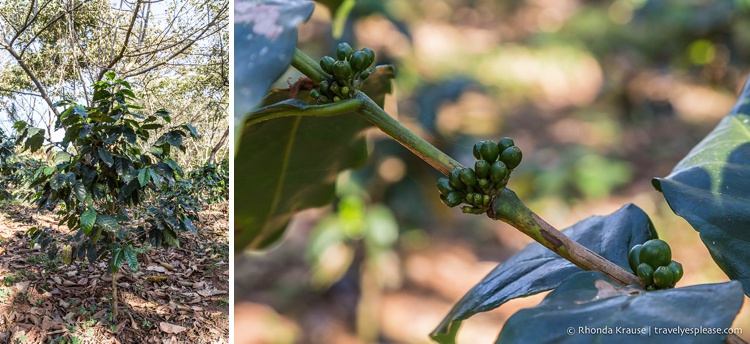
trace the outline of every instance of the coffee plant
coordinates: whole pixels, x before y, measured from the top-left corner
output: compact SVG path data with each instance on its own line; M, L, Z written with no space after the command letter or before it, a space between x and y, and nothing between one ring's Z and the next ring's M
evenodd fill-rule
M66 100L54 104L64 108L53 127L66 133L61 141L46 145L45 152L52 157L53 165L42 167L35 171L30 186L39 188L32 198L39 209L56 210L61 217L59 224L66 224L72 234L61 239L53 236L48 228L34 227L29 230L33 245L38 243L51 257L58 256L67 264L76 259L86 259L91 263L107 257L112 278L113 296L113 315L117 316L116 274L125 262L132 271L138 270L137 243L147 241L155 246L179 246L178 233L182 231L196 231L192 222L197 219L197 210L190 204L186 204L175 194L164 196L166 190L173 189L183 174L182 168L169 157L174 149L185 150L183 140L189 135L196 137L197 131L188 124L170 127L171 117L167 110L160 110L152 115L145 115L135 112L142 107L133 103L135 96L129 83L111 72L93 86L92 105L87 106ZM22 121L13 125L19 134L17 141L32 151L41 150L44 144L44 130L31 127ZM145 213L130 211L135 208L144 206L149 197L153 199L149 204ZM134 215L139 215L143 224L135 226Z
M23 200L27 199L33 195L34 190L24 187L29 183L34 171L41 165L41 162L31 157L23 155L19 155L18 148L14 139L8 136L0 129L0 201L7 200Z
M552 290L540 305L519 311L505 322L496 342L530 343L545 342L663 342L672 338L681 342L741 342L738 336L721 331L730 327L750 289L750 136L750 79L735 106L719 125L682 160L667 177L653 179L653 186L663 194L673 211L687 220L700 234L715 261L732 282L674 288L684 273L681 264L672 260L672 248L659 237L646 212L629 203L611 215L590 217L560 232L529 209L507 185L513 170L523 161L522 147L517 147L511 138L480 141L471 149L476 161L473 167L465 167L403 126L382 109L384 93L389 92L393 70L389 65L368 69L370 57L354 65L354 50L346 43L339 44L333 56L314 60L295 47L298 23L311 15L312 3L261 1L262 6L238 7L235 25L237 56L243 56L235 74L236 92L247 95L235 103L235 166L236 186L235 251L264 249L279 239L293 215L299 210L325 205L333 200L335 176L342 170L358 167L367 157L362 132L374 125L445 176L437 180L435 195L450 208L464 204L461 211L508 223L536 241L493 270L455 305L429 337L440 343L454 343L462 321L475 314L497 308L509 300ZM305 76L288 90L267 90L290 64ZM279 15L273 35L252 19L258 10ZM616 333L575 334L582 328L625 329ZM682 329L689 332L651 333L655 328Z
M227 201L229 196L229 170L228 159L225 159L218 165L207 163L198 168L194 169L189 172L189 178L193 185L189 190L192 190L194 195L199 198L204 202L208 204L212 204Z

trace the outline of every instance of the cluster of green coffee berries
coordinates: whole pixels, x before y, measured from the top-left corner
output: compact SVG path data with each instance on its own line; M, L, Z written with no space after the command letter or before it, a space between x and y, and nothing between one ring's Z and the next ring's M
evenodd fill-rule
M645 285L648 290L673 288L683 275L683 269L681 264L671 259L671 250L668 244L664 241L657 239L652 239L642 244L636 245L630 249L628 260L631 268Z
M320 61L321 69L333 77L320 82L320 87L312 90L309 95L319 103L328 103L353 98L364 81L374 72L374 68L368 70L368 68L374 61L374 52L368 48L364 48L360 50L354 51L348 43L340 43L337 47L336 53L337 59L329 56L324 56Z
M473 155L477 159L473 169L468 167L462 168L458 167L451 171L448 177L440 178L436 184L441 194L440 198L444 204L450 207L454 207L464 203L468 205L462 207L463 213L480 214L485 213L489 208L493 198L503 190L509 179L512 170L518 166L522 159L522 153L511 138L504 137L496 143L489 140L477 142L473 148Z

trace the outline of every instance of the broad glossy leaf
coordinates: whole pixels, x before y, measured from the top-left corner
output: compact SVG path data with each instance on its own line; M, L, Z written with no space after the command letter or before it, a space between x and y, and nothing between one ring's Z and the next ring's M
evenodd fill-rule
M245 249L260 249L272 244L280 237L293 215L303 209L322 206L332 201L334 194L334 183L339 171L360 166L366 159L366 148L363 132L372 125L354 112L330 117L286 117L269 120L246 127L242 134L240 145L235 158L235 252L241 252ZM367 81L362 90L382 106L386 93L390 92L390 81L393 76L393 68L381 66ZM258 110L265 112L273 111L277 105L279 109L302 108L309 106L300 100L289 100ZM277 91L265 100L272 103L288 98L288 91Z
M100 147L97 149L99 156L103 162L109 166L111 166L114 164L114 160L111 154L107 149L103 147Z
M95 223L97 218L97 212L93 208L89 207L88 209L81 214L80 220L80 224L84 234L88 235Z
M110 263L110 271L114 273L116 273L122 265L124 257L123 251L122 248L118 247L111 251L112 257Z
M142 187L145 187L148 183L150 179L150 177L149 168L144 168L139 171L138 175L138 179L139 183Z
M742 305L743 299L741 284L735 281L717 284L707 284L648 292L638 288L618 286L599 272L581 272L573 275L552 292L536 307L519 311L506 321L496 343L665 343L669 342L688 343L723 343L726 335L714 333L665 333L665 331L712 331L729 328Z
M96 218L96 223L104 229L110 232L115 232L121 229L120 225L117 221L116 217L112 215L98 214Z
M700 234L701 239L720 268L732 279L742 282L746 295L750 296L750 78L734 107L709 135L693 148L683 160L677 164L670 175L665 178L655 178L653 182L655 187L663 192L665 198L674 212L688 221Z
M569 276L583 270L538 243L532 243L492 271L455 304L453 308L431 335L439 343L453 343L461 321L479 312L487 311L498 307L512 299L531 295L556 288ZM633 204L627 204L611 215L590 217L562 231L569 237L629 271L627 256L631 247L658 236L647 214Z
M123 251L123 256L129 267L132 271L137 271L138 269L138 263L137 256L133 249L132 245L128 244L127 246L124 246Z
M239 142L241 132L243 128L245 117L255 109L262 101L273 82L279 78L289 66L297 43L297 25L308 18L312 13L314 6L313 2L302 0L263 0L249 1L235 1L234 27L235 31L235 48L234 81L235 96L234 111L235 141Z

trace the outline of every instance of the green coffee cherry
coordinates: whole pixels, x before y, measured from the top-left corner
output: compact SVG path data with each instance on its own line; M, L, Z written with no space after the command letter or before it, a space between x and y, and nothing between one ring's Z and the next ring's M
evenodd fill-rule
M461 181L460 176L459 176L462 170L460 167L455 167L451 172L449 176L449 179L450 183L455 189L460 190L464 190L466 189L466 185Z
M328 81L326 80L322 80L320 83L320 89L324 92L325 92L329 91L330 85Z
M671 261L671 250L668 244L662 240L658 239L653 239L644 243L639 253L639 262L643 263L647 263L652 266L668 266Z
M462 203L462 197L460 193L455 191L453 191L442 197L441 198L444 204L450 207L454 207Z
M636 273L640 280L647 286L651 285L653 282L653 278L654 270L650 265L645 263L641 263L637 268L637 269Z
M509 175L509 171L505 164L501 161L497 161L492 164L490 170L490 174L491 180L497 183L502 183L505 178Z
M319 97L318 100L319 103L329 103L331 99L324 95L323 95Z
M356 51L352 54L350 62L352 67L355 72L359 72L365 70L365 69L370 66L366 64L367 62L367 57L366 55L363 51L360 50Z
M359 75L359 79L363 81L368 78L371 74L371 72L367 70L363 70Z
M489 188L490 186L490 181L486 179L482 178L480 179L478 179L477 182L478 186L483 190L485 190Z
M349 59L352 54L353 50L349 44L345 42L343 43L338 44L336 54L339 60L342 61L348 59Z
M500 155L500 160L502 160L509 169L513 169L517 167L520 163L522 159L522 153L520 149L516 146L511 146L502 151Z
M456 190L450 185L450 183L449 179L445 177L442 177L438 179L437 183L437 187L440 193L444 195L446 195L451 192Z
M369 48L365 48L367 47L364 48L360 50L365 54L366 59L365 60L365 64L366 64L365 68L369 67L374 61L375 55L374 51Z
M321 95L320 91L318 89L314 89L310 91L310 97L314 99L316 99L320 97Z
M660 266L653 272L653 282L656 287L664 289L665 288L670 288L674 283L674 276L672 271L669 267L665 266Z
M515 146L514 141L512 138L506 137L504 137L499 140L497 146L498 144L499 151L501 152L510 147Z
M343 86L341 89L341 92L342 96L346 97L349 94L350 90L347 86Z
M474 193L472 193L470 192L465 195L464 199L466 203L473 203L474 197Z
M488 195L483 195L482 205L487 206L489 204L490 198Z
M342 100L340 96L334 96L333 99L334 102L338 102Z
M474 171L470 168L463 168L460 172L459 176L461 180L465 185L469 186L473 186L477 184L477 177Z
M481 147L483 143L484 142L480 141L476 143L475 143L473 147L473 151L472 151L475 158L479 160L480 159L482 159L481 154Z
M491 163L497 160L499 153L500 153L497 145L492 141L488 140L484 141L480 149L481 154L483 159L484 159Z
M669 269L672 270L674 279L672 284L676 284L683 276L684 271L683 270L682 264L673 260L668 266Z
M336 61L335 59L329 56L326 56L321 59L320 64L320 65L323 70L324 71L329 74L332 74L333 68L332 70L333 65Z
M478 193L475 193L473 197L473 204L478 205L478 206L482 205L483 199L483 195Z
M352 75L352 69L350 64L346 61L337 61L333 64L332 69L333 75L339 80L348 80Z
M491 165L486 160L480 159L475 162L474 170L478 178L486 178L489 174Z
M643 245L639 244L632 247L629 252L628 258L628 262L630 267L634 273L636 272L637 268L640 264L639 259L639 254L642 246Z
M331 84L329 90L333 93L338 95L339 93L340 95L340 89L339 85L335 82Z

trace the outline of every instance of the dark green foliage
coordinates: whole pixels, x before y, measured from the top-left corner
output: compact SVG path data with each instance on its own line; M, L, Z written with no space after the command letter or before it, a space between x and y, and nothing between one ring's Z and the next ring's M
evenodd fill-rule
M229 196L229 168L228 159L224 159L220 165L207 163L200 167L189 172L189 177L191 181L193 194L200 198L203 202L210 204L227 201Z
M130 207L144 205L151 191L159 195L145 214L140 214L146 222L137 229L142 236L165 238L160 241L151 241L155 245L178 246L177 231L195 230L192 223L197 217L197 210L184 199L179 199L179 193L165 190L181 190L177 185L183 173L181 167L169 157L173 147L184 151L183 139L189 135L195 137L198 133L188 123L167 130L172 118L165 109L148 116L133 111L141 108L130 101L135 98L128 82L115 77L114 73L108 73L105 79L94 84L92 106L86 106L67 101L59 102L55 106L67 106L55 122L55 129L66 131L62 141L46 148L46 152L54 157L54 165L40 168L35 171L31 185L41 189L33 198L39 208L58 209L62 217L59 224L66 224L74 234L67 239L72 248L72 259L87 257L92 262L110 252L110 270L117 272L124 261L132 268L137 268L137 260L133 249ZM58 243L50 237L48 231L33 227L28 234L54 257L58 249ZM26 139L25 148L38 149L36 142L32 143L34 130L18 122L19 140ZM163 133L150 145L157 131Z

